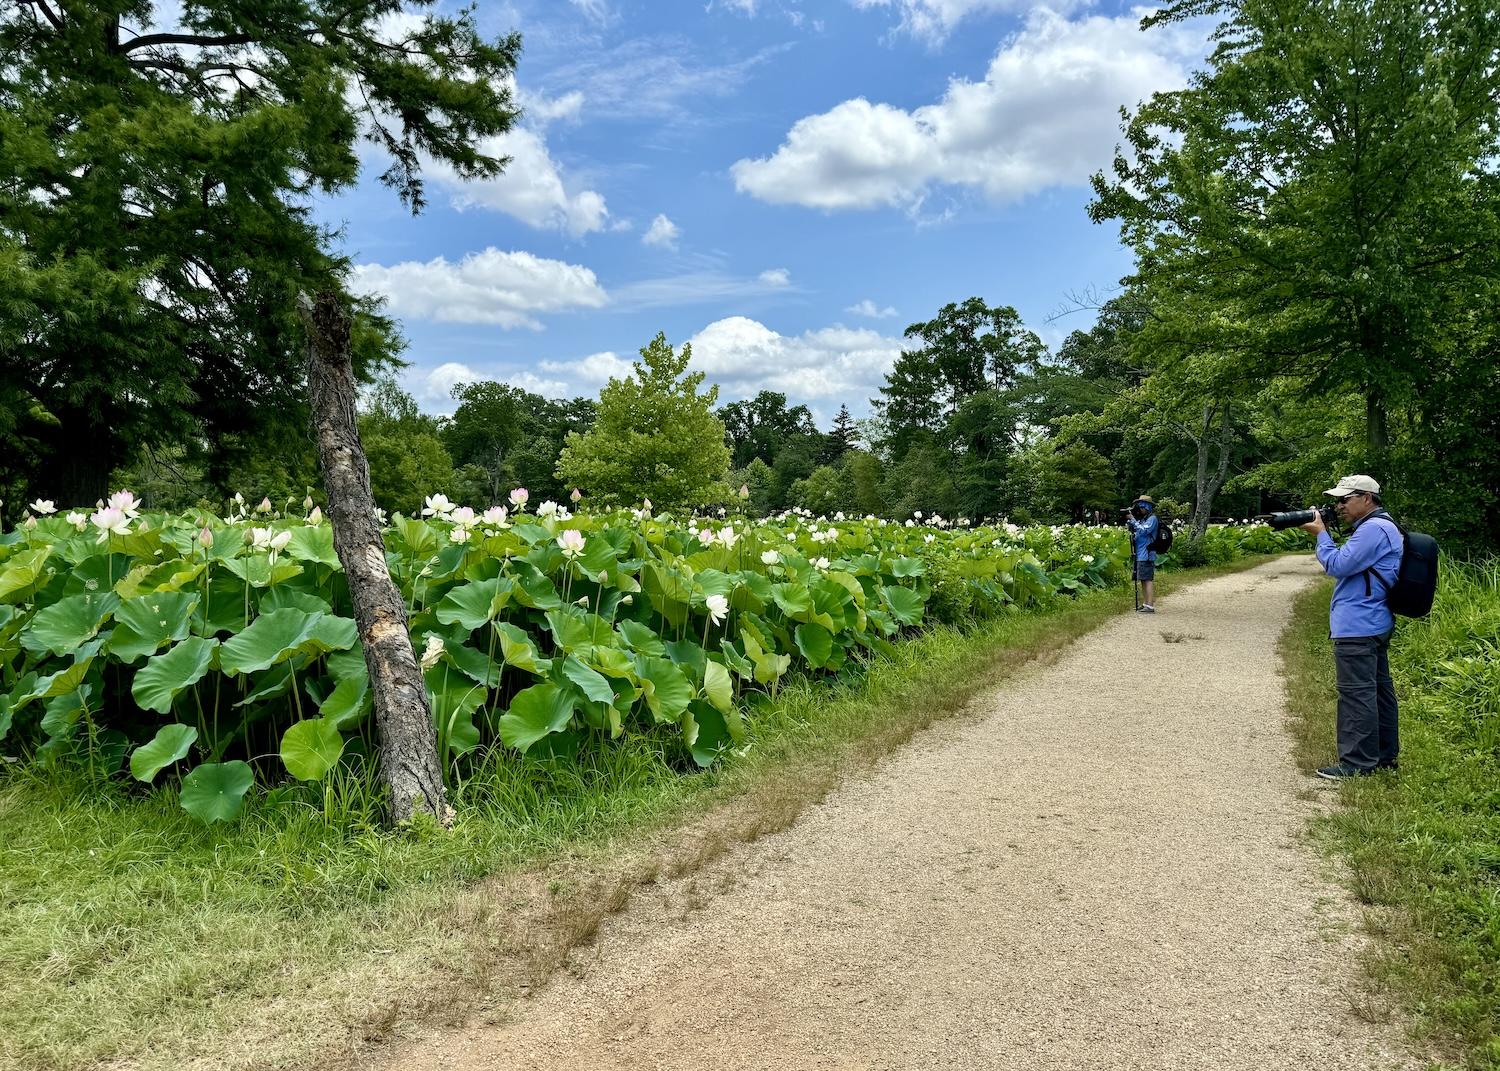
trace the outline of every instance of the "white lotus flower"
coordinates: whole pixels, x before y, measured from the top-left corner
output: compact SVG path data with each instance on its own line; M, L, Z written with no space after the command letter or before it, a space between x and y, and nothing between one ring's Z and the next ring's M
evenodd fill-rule
M82 512L74 511L66 515L67 522L80 532L84 531L87 526L87 515Z
M275 531L269 528L252 527L247 534L247 541L254 547L258 549L268 549Z
M715 625L721 624L728 612L728 602L725 596L717 594L711 594L705 600L705 604L708 610L711 623Z
M441 493L425 497L421 515L445 518L453 511L454 505L444 494Z
M738 491L738 496L742 499L747 499L750 493L747 484L742 483L742 484Z
M30 504L30 509L38 515L45 516L56 513L57 511L54 501L39 499Z
M726 549L732 549L739 537L735 532L732 526L725 526L718 531L718 540L723 544Z
M1083 555L1081 559L1084 563L1089 564L1093 563L1095 561L1095 557L1092 555Z
M509 495L509 500L512 506L518 509L522 509L529 500L529 492L525 487L513 489Z
M577 529L568 529L557 536L556 541L566 556L574 559L583 551L585 543L585 535Z
M812 564L820 570L827 570L830 565L829 559L825 557L818 557Z
M129 519L120 509L113 507L104 507L93 514L90 518L91 523L100 530L97 542L102 543L106 542L110 535L124 535L129 534Z
M453 510L449 516L448 519L457 525L465 527L472 527L476 518L475 512L472 508L465 506Z
M427 671L437 664L445 648L443 638L434 632L427 635L425 648L420 658L420 665L423 672Z
M450 530L449 537L450 542L456 544L465 544L469 542L472 534L471 530L462 526L456 526Z
M273 555L284 549L288 544L293 534L289 531L282 531L273 536L269 542L269 548Z
M705 546L710 546L714 545L716 537L714 532L708 527L696 532L696 538Z
M644 498L642 504L642 508L648 512L648 513L653 511L653 507L649 498Z
M760 559L762 563L768 566L776 564L781 560L780 554L774 550L766 550L761 554Z
M495 527L503 527L507 524L508 508L501 506L493 506L483 511L482 520L486 524Z

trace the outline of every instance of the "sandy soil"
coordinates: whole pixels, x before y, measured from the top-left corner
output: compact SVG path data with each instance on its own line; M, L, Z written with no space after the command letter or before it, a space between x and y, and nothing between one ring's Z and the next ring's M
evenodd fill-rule
M705 872L644 891L544 990L519 1004L503 1026L477 1026L408 1044L383 1066L411 1071L502 1069L1131 1069L1377 1069L1409 1066L1397 1026L1362 1021L1353 932L1357 913L1302 833L1313 804L1297 797L1313 781L1292 766L1275 647L1294 593L1318 574L1315 561L1293 557L1201 584L1162 600L1157 616L1127 615L1090 634L1052 665L1036 669L977 701L974 715L941 724L777 836L736 849Z

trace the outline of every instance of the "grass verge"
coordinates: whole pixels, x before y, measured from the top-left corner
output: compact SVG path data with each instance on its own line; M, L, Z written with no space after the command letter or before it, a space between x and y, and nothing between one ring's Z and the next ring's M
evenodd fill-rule
M939 627L906 642L857 681L835 686L795 683L755 716L755 744L746 754L708 773L683 776L643 741L603 751L577 766L521 761L499 754L456 800L461 817L453 830L388 833L362 808L360 786L332 782L320 808L285 797L254 808L236 823L205 828L181 812L166 793L146 797L46 780L19 768L0 774L0 1066L35 1069L347 1067L402 1026L477 1018L546 976L642 884L692 871L733 845L784 828L852 771L865 767L1029 662L1051 660L1071 641L1131 606L1126 590L1092 594L960 629ZM1159 577L1162 596L1194 581L1258 565L1261 558Z
M1430 619L1401 622L1390 656L1401 705L1401 772L1363 779L1340 787L1342 806L1317 820L1315 828L1326 845L1348 862L1348 885L1361 902L1372 907L1366 922L1374 937L1366 964L1373 983L1407 1010L1419 1038L1455 1067L1500 1071L1500 562L1459 566L1446 560L1440 594ZM1333 662L1326 621L1331 587L1324 583L1299 596L1282 648L1299 760L1308 771L1335 758Z

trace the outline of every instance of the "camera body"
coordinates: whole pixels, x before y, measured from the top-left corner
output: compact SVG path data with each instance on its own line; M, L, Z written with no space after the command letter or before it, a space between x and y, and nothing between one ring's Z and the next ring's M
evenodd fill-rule
M1315 516L1321 516L1325 528L1332 529L1337 526L1337 514L1333 505L1325 503L1319 506L1302 510L1281 512L1258 515L1255 519L1264 523L1276 531L1303 525L1312 521Z

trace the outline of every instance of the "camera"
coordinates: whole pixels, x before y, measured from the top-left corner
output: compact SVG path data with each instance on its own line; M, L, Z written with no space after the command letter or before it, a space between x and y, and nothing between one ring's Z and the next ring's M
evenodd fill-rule
M1337 526L1337 513L1331 504L1324 504L1317 507L1294 511L1280 512L1258 515L1254 518L1275 530L1282 530L1303 525L1312 521L1315 516L1321 516L1324 526L1331 529Z

